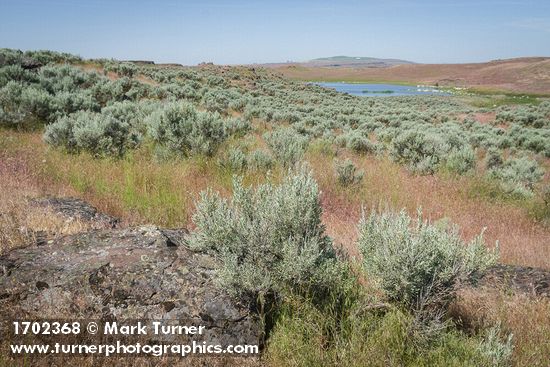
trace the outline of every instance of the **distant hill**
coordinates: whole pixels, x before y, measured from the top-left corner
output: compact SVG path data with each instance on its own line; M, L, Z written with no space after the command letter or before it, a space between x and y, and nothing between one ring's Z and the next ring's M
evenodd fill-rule
M300 64L307 66L337 67L386 67L405 64L414 64L414 62L397 59L388 59L369 57L338 56L333 56L331 57L318 58Z
M454 64L422 64L408 63L396 64L385 67L360 67L351 64L345 65L337 60L347 61L348 57L314 59L309 63L271 65L287 77L304 80L362 82L400 82L446 86L467 87L472 87L480 89L492 89L505 90L513 92L550 94L550 57L529 57L499 60L482 63Z

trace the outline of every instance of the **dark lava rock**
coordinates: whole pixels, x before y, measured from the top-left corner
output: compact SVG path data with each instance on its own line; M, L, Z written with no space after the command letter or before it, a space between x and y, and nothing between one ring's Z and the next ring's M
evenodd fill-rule
M477 275L475 285L477 287L481 286L511 290L517 293L521 293L534 296L550 297L550 271L542 269L530 267L513 265L499 264L490 268L482 274Z
M37 60L36 60L32 58L26 57L22 59L21 66L23 69L30 70L37 69L43 66L43 64Z
M63 237L41 247L29 247L13 250L0 257L0 317L7 319L15 317L19 319L74 319L121 320L140 319L174 321L180 325L205 325L206 330L201 339L227 344L258 344L264 335L259 318L246 307L231 299L213 283L213 276L217 263L215 259L207 255L189 250L185 244L186 230L165 230L152 226L133 228L96 230Z
M119 224L119 219L99 212L97 209L84 201L76 198L68 198L46 197L32 200L30 205L50 210L57 215L69 221L76 220L87 222L95 229L106 228L114 228Z

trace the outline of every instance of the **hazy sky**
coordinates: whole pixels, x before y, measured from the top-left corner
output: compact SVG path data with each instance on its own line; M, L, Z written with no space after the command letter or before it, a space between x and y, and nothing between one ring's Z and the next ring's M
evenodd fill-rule
M419 62L470 62L522 56L550 56L550 0L465 0L461 1L431 0L410 1L400 0L337 0L329 1L295 0L264 1L260 0L192 0L156 0L0 0L0 47L26 49L50 49L78 54L84 57L111 57L119 59L137 59L194 64L204 61L223 63L282 62L289 60L302 61L325 56L341 55L407 59Z

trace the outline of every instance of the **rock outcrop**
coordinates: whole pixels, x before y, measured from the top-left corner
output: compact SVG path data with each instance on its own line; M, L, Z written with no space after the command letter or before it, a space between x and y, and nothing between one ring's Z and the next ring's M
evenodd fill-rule
M86 222L90 227L95 229L108 228L114 228L119 224L119 219L100 212L97 209L81 199L66 197L68 198L47 197L42 198L38 198L31 201L31 206L42 208L50 211L54 214L67 221L79 221Z
M213 283L213 276L217 263L213 257L187 249L185 242L187 232L183 230L166 230L151 226L133 228L95 230L59 238L43 246L32 246L11 251L0 258L0 312L2 317L53 319L69 318L111 320L139 319L158 320L179 320L179 325L192 324L206 326L206 331L202 339L226 344L258 344L263 332L259 318L246 307L235 302ZM84 210L83 215L91 214Z
M473 286L480 287L485 287L505 289L505 290L532 296L550 297L550 271L531 267L512 265L498 264L491 267L486 271L476 277L476 282Z

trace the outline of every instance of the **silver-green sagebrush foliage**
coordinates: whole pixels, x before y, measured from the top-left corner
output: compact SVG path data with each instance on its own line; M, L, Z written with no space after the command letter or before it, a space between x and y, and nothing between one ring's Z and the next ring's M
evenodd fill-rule
M218 194L210 191L203 192L193 218L196 228L189 241L192 248L206 251L216 256L221 263L217 279L220 285L234 295L252 302L269 295L275 296L290 292L320 287L331 281L329 274L335 256L330 239L325 234L321 218L322 211L319 199L319 189L311 174L304 167L284 179L280 186L268 181L254 189L245 187L239 179L234 179L233 196L230 200L224 199Z
M359 224L359 248L363 257L363 267L367 274L377 280L390 299L415 309L424 304L428 306L435 304L445 305L454 297L454 286L474 272L482 270L496 261L496 252L487 250L481 235L467 244L463 242L455 228L446 228L432 224L422 218L421 212L415 220L403 211L399 213L388 212L384 213L372 212L368 218L364 215Z
M507 160L503 163L489 170L488 174L492 178L497 179L504 190L509 193L519 196L532 196L535 184L539 182L544 175L544 171L535 160L525 157L513 158Z
M363 179L365 173L361 170L358 170L357 168L349 158L344 161L335 161L335 170L337 179L339 184L345 187L360 183Z
M61 118L54 123L47 126L44 135L44 140L50 145L64 148L71 152L85 151L97 156L109 156L122 157L127 150L132 149L139 144L140 136L137 132L132 130L131 126L126 122L117 119L109 114L103 114L85 111L81 111Z
M147 121L149 134L154 142L171 150L185 155L202 154L208 156L212 156L216 151L219 146L227 137L225 130L223 119L216 113L198 111L192 104L179 102L181 103L169 103L159 109L149 116Z
M309 139L299 134L294 130L290 128L281 128L272 132L266 133L264 136L267 144L272 150L274 157L285 166L290 166L301 160L309 143Z
M511 366L511 360L513 349L513 335L509 333L505 340L502 340L501 335L502 333L500 324L498 324L486 330L483 339L479 344L478 349L493 366Z

